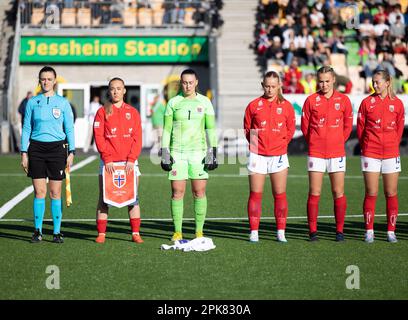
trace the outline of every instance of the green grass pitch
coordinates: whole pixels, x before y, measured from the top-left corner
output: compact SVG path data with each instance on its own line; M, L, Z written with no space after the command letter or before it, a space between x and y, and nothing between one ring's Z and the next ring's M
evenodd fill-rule
M205 225L205 235L212 238L217 248L208 252L160 251L160 244L170 244L172 225L170 218L170 184L159 165L153 165L145 154L140 160L141 181L139 190L142 216L141 233L145 241L143 245L132 244L129 222L125 220L111 221L108 225L106 244L95 244L95 210L97 198L97 160L72 173L73 206L64 209L62 231L65 236L65 244L58 245L51 242L52 222L46 221L43 229L44 241L39 244L28 243L32 233L32 194L18 204L0 220L0 299L136 299L141 300L172 299L239 299L408 299L408 216L408 178L407 171L403 170L399 185L399 201L400 215L397 226L398 244L386 243L386 220L384 216L377 216L375 222L376 241L370 245L363 242L364 226L361 211L364 189L358 157L348 157L347 164L346 194L348 199L348 216L345 225L346 243L335 243L335 226L329 180L325 178L320 205L320 215L331 217L318 219L320 243L308 243L306 208L308 185L306 170L306 157L291 157L287 191L289 206L289 216L286 233L288 244L280 244L275 241L275 226L270 183L266 184L263 203L263 217L260 228L260 243L249 244L246 207L248 192L247 176L238 175L244 164L224 164L211 174L207 189L208 205L208 218L224 218L224 220L208 219ZM18 156L1 156L0 161L0 207L32 183L22 173ZM48 290L45 283L50 275L45 272L49 265L58 266L60 273L60 290ZM358 275L345 272L350 264L359 268L359 289L348 289L346 285L348 277ZM193 219L191 190L189 186L185 199L185 218ZM194 220L185 220L183 232L186 238L192 239L194 231ZM127 213L124 209L111 209L110 218L127 219ZM377 204L377 215L385 214L385 202L381 189ZM48 199L45 218L51 219L50 204ZM403 169L408 164L408 157L402 157ZM77 163L86 157L77 157Z

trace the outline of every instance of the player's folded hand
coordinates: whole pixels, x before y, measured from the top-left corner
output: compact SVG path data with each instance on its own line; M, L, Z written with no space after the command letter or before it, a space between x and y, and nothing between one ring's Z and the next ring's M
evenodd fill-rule
M215 147L213 147L208 149L206 156L203 160L204 168L205 171L209 171L214 170L218 167L217 158L216 159L217 153L217 148Z
M171 171L172 169L172 165L174 162L174 160L170 153L169 149L167 148L162 148L161 151L161 168L165 171Z

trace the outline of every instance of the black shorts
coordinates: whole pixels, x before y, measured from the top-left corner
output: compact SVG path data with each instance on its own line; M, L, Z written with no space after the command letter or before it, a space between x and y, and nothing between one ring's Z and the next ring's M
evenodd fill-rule
M48 178L51 180L63 180L65 177L65 170L67 159L67 146L65 141L49 142L40 142L31 140L28 150L28 157L29 163L27 176L33 179Z

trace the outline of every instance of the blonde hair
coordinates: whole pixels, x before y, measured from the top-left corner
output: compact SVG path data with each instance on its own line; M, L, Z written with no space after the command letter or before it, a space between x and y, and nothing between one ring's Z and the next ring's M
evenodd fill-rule
M387 88L387 92L390 99L394 99L396 95L393 88L393 80L391 76L387 70L379 70L374 73L373 77L376 75L380 75L384 80L389 82L389 84Z
M108 100L105 102L103 108L104 106L105 114L105 118L108 119L108 117L112 115L113 111L113 104L109 96L109 90L108 92ZM111 79L108 84L108 91L110 86L113 81L121 81L125 87L125 85L124 80L118 77L115 77Z
M263 79L263 83L262 81L263 84L267 78L273 78L278 79L279 84L282 84L279 74L275 71L269 71L264 75ZM282 93L282 85L278 93L278 100L277 98L278 103L282 103L285 100Z

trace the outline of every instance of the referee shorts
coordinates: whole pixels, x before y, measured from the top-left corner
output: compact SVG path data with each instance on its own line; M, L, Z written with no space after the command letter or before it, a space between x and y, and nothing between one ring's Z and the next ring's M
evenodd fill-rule
M27 176L33 179L49 178L49 180L63 180L65 177L65 169L67 161L67 147L65 141L47 142L42 142L31 140L28 150L29 167Z

